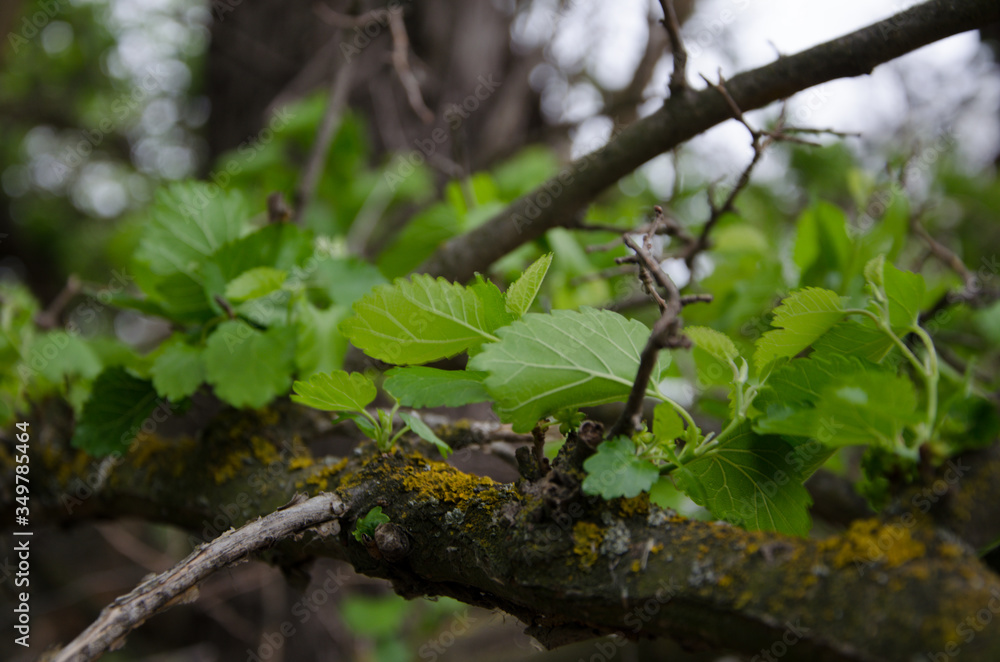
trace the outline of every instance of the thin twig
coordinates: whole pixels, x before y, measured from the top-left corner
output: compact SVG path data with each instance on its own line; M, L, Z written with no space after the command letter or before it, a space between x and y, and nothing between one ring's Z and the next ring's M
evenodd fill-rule
M665 290L664 304L661 308L661 316L655 323L646 345L641 353L637 374L624 409L618 419L606 435L609 439L622 435L630 434L640 426L645 393L661 348L687 348L691 346L690 340L680 332L680 322L679 315L683 306L682 298L676 285L660 268L658 264L643 247L639 245L626 234L622 237L624 244L634 251L644 272L650 276Z
M338 70L331 83L328 96L327 106L305 169L294 196L294 211L292 219L293 223L301 223L310 200L322 175L330 147L339 127L348 98L354 63L348 61Z
M75 275L70 275L64 287L46 309L35 316L34 322L41 330L50 330L59 326L59 319L63 311L69 303L82 290L82 284L79 278Z
M229 530L211 542L198 548L176 566L144 582L128 594L119 598L103 610L97 620L51 659L55 662L84 662L97 659L105 652L121 645L128 633L156 614L175 604L182 604L194 597L192 590L207 577L257 551L268 548L280 541L317 526L316 534L324 537L338 534L340 529L338 518L348 509L336 494L323 493L310 499L298 494L293 504L235 530Z
M662 22L670 38L673 61L673 70L670 77L668 88L671 97L676 97L686 92L688 88L686 76L687 53L681 37L679 23L673 0L659 0L664 12L664 18Z
M398 76L407 94L408 101L411 107L425 124L433 123L434 115L427 107L423 99L418 82L410 67L408 58L409 42L401 12L390 12L389 21L393 42L392 61Z

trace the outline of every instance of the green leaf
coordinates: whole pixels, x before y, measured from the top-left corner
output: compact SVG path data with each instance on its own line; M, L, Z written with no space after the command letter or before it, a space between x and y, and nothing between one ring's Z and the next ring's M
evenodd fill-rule
M391 520L387 515L383 514L380 505L372 509L362 518L357 521L355 528L352 534L357 541L361 542L364 535L372 536L378 525L383 523L387 523Z
M294 329L277 326L262 332L241 321L229 320L219 325L208 339L204 355L206 378L220 398L237 407L261 407L288 390L291 380L295 338Z
M202 268L201 280L208 295L225 295L228 284L242 274L257 267L269 267L286 272L291 283L301 283L310 273L301 267L313 253L312 234L294 225L286 224L272 224L264 227L219 248Z
M100 359L89 345L76 333L69 333L61 329L56 329L37 336L30 346L30 352L25 353L24 359L33 370L37 370L49 381L58 384L69 376L79 376L85 379L94 379L101 371L103 366Z
M314 375L307 381L296 381L293 386L295 393L290 397L294 401L324 411L347 411L362 412L376 398L377 390L372 380L362 373L348 373L342 370L329 373L319 373Z
M764 414L753 422L755 431L813 438L829 447L878 444L890 449L903 444L902 429L919 421L916 411L917 401L912 383L909 379L887 372L853 357L818 356L793 361L775 371L754 403Z
M187 344L181 336L174 336L162 344L155 352L156 356L150 370L153 383L158 393L172 401L178 401L193 394L205 379L205 370L202 355L204 349Z
M833 291L817 288L806 288L792 293L776 308L772 325L779 328L767 332L757 341L754 359L757 369L761 370L777 358L794 356L809 346L843 318L844 308L838 295Z
M486 373L474 371L450 371L427 367L418 366L394 368L385 373L386 379L383 385L384 389L399 401L401 405L415 408L446 407L456 407L472 403L488 401L490 397L483 383Z
M396 641L402 644L395 636L405 628L407 619L413 615L412 603L393 593L382 596L367 596L356 594L345 595L338 606L338 613L354 636L361 636L377 642L370 659L382 662L397 662L411 658L410 651L404 648L404 655L394 657L385 653L378 645L388 641Z
M494 282L484 279L482 275L477 273L476 281L469 287L482 303L486 321L485 331L492 333L497 329L515 321L516 317L507 311L503 294Z
M488 324L482 302L471 290L441 278L436 279L419 273L410 279L398 279L391 285L381 286L354 304L355 315L342 323L341 330L353 344L373 358L396 364L420 364L452 356L484 341L497 340L487 330Z
M221 312L217 305L209 299L202 284L187 273L176 273L166 277L155 284L154 294L159 301L159 305L166 311L167 318L183 323L199 323L207 321Z
M602 442L597 448L597 452L584 462L584 468L588 474L582 485L584 493L591 495L601 495L605 500L622 496L632 498L649 489L659 479L659 470L655 465L636 456L634 443L625 436Z
M699 326L684 327L684 333L699 347L721 361L735 361L739 356L739 352L732 340L726 335L711 328Z
M794 456L792 447L777 437L756 435L745 426L718 448L677 469L671 474L679 488L698 504L710 510L714 516L740 525L750 530L770 530L797 535L806 535L810 528L809 506L811 502L808 492L802 485L800 476L790 461Z
M674 439L682 436L685 431L683 421L673 406L669 403L664 402L657 405L654 410L653 429L653 433L659 441L664 442L672 443Z
M841 289L844 284L852 254L852 248L846 227L846 217L844 211L835 205L821 201L804 211L796 223L796 237L793 253L793 258L801 273L799 284L803 286L810 285Z
M522 317L528 310L536 297L553 259L553 254L549 253L542 256L526 269L522 275L509 287L505 295L506 310L516 317Z
M711 328L699 326L684 327L684 332L694 343L692 354L697 368L697 376L700 382L707 385L714 384L730 384L735 377L731 364L739 357L739 352L732 340L726 335Z
M225 296L229 301L240 302L266 295L281 288L288 275L285 271L279 270L272 267L263 266L249 269L228 283L225 288Z
M647 341L650 331L643 324L610 311L583 308L578 311L557 310L550 314L528 313L520 320L497 331L501 342L489 344L468 363L471 369L489 372L485 382L487 390L496 401L501 420L512 423L516 432L529 432L538 421L559 410L600 404L625 399L629 394L638 369L640 354ZM660 360L652 373L652 384L660 382L670 361L669 353L660 352Z
M925 293L925 283L923 277L919 274L898 269L890 263L886 263L884 267L884 281L885 291L888 301L889 320L893 329L906 329L917 325Z
M818 339L812 346L815 354L854 356L875 363L881 362L891 351L894 347L893 339L877 327L871 318L858 316L840 321Z
M435 445L443 457L447 459L452 451L451 447L449 446L434 433L432 429L423 422L416 413L408 412L399 412L400 418L409 426L411 430L421 438Z
M318 262L314 277L315 285L324 289L333 303L347 307L371 291L374 287L388 282L376 266L353 256L340 258L328 258Z
M307 378L316 373L333 371L341 368L347 351L347 339L339 332L339 324L352 313L346 306L335 305L321 311L308 301L301 300L296 303L296 317L297 341L295 353L295 364L300 378Z
M73 447L81 449L93 456L100 457L116 452L123 453L140 431L142 425L156 405L156 392L151 382L133 377L123 367L107 368L94 381L89 398L84 406L82 415L77 423L71 443Z
M137 259L148 264L155 274L189 273L195 269L224 244L239 237L248 216L243 199L237 190L224 191L209 183L193 181L173 184L158 191L150 212L151 217L136 255Z

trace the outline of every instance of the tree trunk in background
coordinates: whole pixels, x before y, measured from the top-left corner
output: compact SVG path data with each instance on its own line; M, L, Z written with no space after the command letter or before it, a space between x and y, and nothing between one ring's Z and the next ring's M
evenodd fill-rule
M450 139L437 148L432 164L444 170L457 165L464 170L481 168L525 143L542 124L537 95L528 84L529 73L541 57L539 53L514 53L510 46L511 16L500 11L488 0L453 3L436 0L402 4L410 43L410 64L428 108L434 113L434 123L426 124L413 112L391 61L392 41L388 27L375 21L366 26L374 37L369 38L362 27L339 30L321 20L308 2L291 3L267 0L254 3L243 3L227 12L213 12L212 41L208 54L206 91L212 106L208 129L210 161L257 133L264 124L267 112L276 100L291 101L327 84L334 72L347 61L347 52L357 65L350 105L367 120L375 153L416 148L415 141L428 138L436 127L445 129ZM386 4L329 3L338 12L356 15ZM464 107L461 112L449 112L454 103Z

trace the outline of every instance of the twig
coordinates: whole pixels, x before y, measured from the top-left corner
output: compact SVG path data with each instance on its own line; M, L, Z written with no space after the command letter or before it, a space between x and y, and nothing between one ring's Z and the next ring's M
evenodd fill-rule
M59 326L59 318L65 308L74 297L79 294L82 288L82 284L79 278L75 275L70 275L64 287L46 309L35 316L34 322L41 330L50 330Z
M301 223L319 180L322 175L332 141L339 127L348 96L353 69L353 62L347 62L338 70L331 83L328 96L327 106L305 169L294 196L294 211L292 219L293 223Z
M398 76L407 94L408 101L411 107L425 124L433 123L434 115L427 107L422 97L419 84L409 65L408 57L409 41L401 12L389 12L389 21L393 42L392 61Z
M658 352L664 348L687 348L691 346L690 340L680 332L680 322L679 315L683 306L682 298L677 287L645 249L637 244L627 234L623 236L624 244L634 251L639 261L640 268L664 289L666 296L661 299L656 295L658 306L662 300L661 315L655 324L646 345L640 354L640 361L635 380L624 408L619 418L608 432L606 438L611 439L617 436L630 434L640 426L645 392L657 360ZM651 294L655 289L651 288Z
M680 34L679 22L673 0L659 0L664 12L664 18L662 22L670 38L673 61L673 68L668 85L668 89L671 97L676 97L686 92L688 88L686 78L687 53Z
M323 537L339 533L339 518L348 509L336 494L323 493L310 499L298 494L292 504L235 530L229 530L211 542L198 548L178 565L148 580L104 609L96 621L52 658L54 662L84 662L96 659L105 652L122 645L127 634L153 616L173 605L190 601L192 589L205 578L254 552L270 547L282 540L328 522L315 532Z
M267 200L268 222L273 223L287 222L291 217L291 211L286 201L282 192L277 191L269 194Z

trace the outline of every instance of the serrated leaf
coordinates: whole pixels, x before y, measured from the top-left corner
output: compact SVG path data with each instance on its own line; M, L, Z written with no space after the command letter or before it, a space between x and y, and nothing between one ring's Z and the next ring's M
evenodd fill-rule
M507 325L514 321L516 317L506 310L504 296L494 282L484 279L482 275L477 273L475 282L469 287L482 303L486 321L485 331L492 333L497 329Z
M175 336L156 349L156 356L151 367L150 372L154 386L159 394L173 401L178 401L193 394L205 379L204 363L202 358L203 348L193 346L188 344L180 337Z
M728 384L732 382L735 376L730 362L736 360L739 356L738 350L733 342L728 336L708 327L696 326L684 327L684 332L694 343L692 350L692 356L695 361L698 380L704 385L721 384Z
M237 407L260 407L288 391L290 385L295 343L294 330L287 327L273 327L265 331L260 331L241 321L229 320L219 325L208 339L204 353L206 381L211 384L220 398Z
M133 377L123 367L107 368L94 381L89 398L83 408L83 412L75 428L72 446L83 450L92 456L101 457L114 452L124 452L139 432L143 423L156 406L156 392L151 382Z
M654 410L653 429L654 435L662 442L671 442L678 437L682 436L685 431L683 421L675 409L671 404L665 402L657 405Z
M451 447L438 437L415 413L407 412L399 412L401 419L409 426L411 430L421 438L435 445L441 454L446 460L452 451Z
M271 267L264 266L253 268L245 271L227 284L225 288L225 298L234 302L240 302L266 295L281 288L287 277L287 272Z
M291 397L292 401L324 411L347 411L362 412L375 398L378 393L372 380L362 373L348 373L342 369L331 373L319 373L314 375L307 381L296 381L293 386L295 392Z
M734 360L739 357L739 352L732 340L727 335L708 327L698 326L684 327L684 332L696 345L713 356L723 361Z
M867 317L852 317L837 323L817 340L812 346L815 354L855 356L878 364L890 353L894 346L892 338L877 328L873 320Z
M341 368L347 351L347 340L339 331L339 324L352 313L346 306L335 305L321 311L308 301L300 301L296 303L297 331L297 340L295 354L295 364L300 378L307 378L316 373L333 371Z
M341 330L352 343L371 357L399 365L420 364L452 356L484 341L496 341L495 337L486 330L489 326L482 302L471 290L441 278L435 279L428 275L418 274L409 279L398 279L391 285L380 286L354 304L355 315L342 323Z
M679 488L694 501L710 510L715 517L736 523L750 530L770 530L797 535L807 535L811 525L808 510L811 499L790 459L794 456L792 447L777 437L757 435L744 426L718 448L677 469L671 474Z
M237 190L224 191L209 183L193 181L173 184L157 191L150 213L151 217L136 255L137 259L147 264L154 273L163 275L193 271L220 247L240 236L248 214L241 194Z
M399 401L401 405L415 408L446 407L456 407L472 403L488 401L490 397L483 383L486 373L475 371L450 371L421 366L394 368L385 373L386 379L383 385L384 389Z
M651 332L642 324L611 311L583 308L578 311L557 310L550 314L527 313L521 320L499 330L500 342L487 344L468 364L471 369L489 372L485 382L487 390L496 401L501 420L512 423L516 432L529 432L540 419L560 410L600 404L625 399L630 391L638 369L640 354ZM652 383L660 382L670 361L669 354L661 352L659 361L653 372Z
M761 433L772 433L813 438L829 447L878 444L891 448L902 442L901 434L904 427L917 422L915 390L909 379L882 370L855 357L820 356L793 361L773 373L755 403L764 414L754 421L754 429Z
M523 273L508 289L505 295L506 310L516 317L522 317L528 310L536 297L553 259L553 254L549 253L542 256L526 269Z
M838 295L833 291L817 288L807 288L791 293L775 311L772 325L779 328L766 332L757 342L754 360L758 370L762 370L765 366L777 358L794 356L809 346L843 318L844 308Z
M485 382L487 391L496 401L501 420L512 423L516 432L529 432L540 419L563 409L573 409L626 399L639 368L639 356L649 336L649 330L641 322L627 319L612 311L582 308L578 311L558 309L549 315L529 313L518 321L498 331L501 341L489 344L469 362L469 368L490 373ZM670 362L670 355L661 351L659 361L653 371L652 383L660 382Z
M605 500L622 496L632 498L649 489L659 479L659 470L655 465L636 456L634 443L625 436L602 442L597 448L597 452L585 461L584 465L587 475L582 485L584 493L592 495L601 495Z

